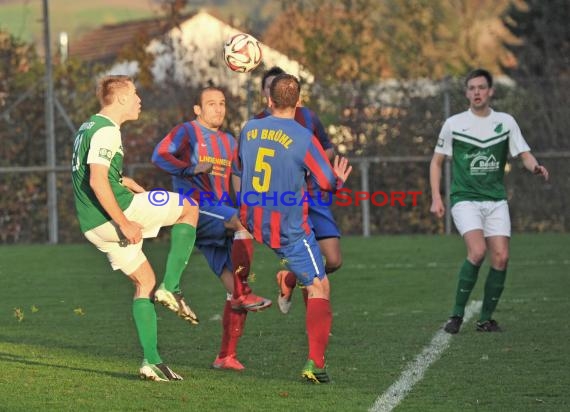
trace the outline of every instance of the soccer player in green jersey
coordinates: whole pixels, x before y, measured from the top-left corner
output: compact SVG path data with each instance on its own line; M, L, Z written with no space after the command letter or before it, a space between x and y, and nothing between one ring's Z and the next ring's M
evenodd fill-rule
M123 149L120 127L124 122L138 119L142 102L130 77L120 75L104 76L97 86L97 94L101 107L100 111L80 126L75 138L72 165L72 179L76 209L80 227L86 238L107 256L113 269L120 270L128 276L135 286L132 312L144 358L139 372L141 378L158 381L183 380L180 376L163 363L157 348L157 319L152 297L191 323L197 323L196 316L183 299L178 285L194 245L198 215L198 207L185 201L180 203L177 194L166 192L147 192L132 179L122 175L123 161ZM161 227L172 225L171 246L167 260L165 277L160 289L161 295L154 293L156 278L153 270L142 250L143 238L156 237Z
M458 333L462 323L466 304L477 279L480 267L488 250L490 258L490 269L485 283L483 305L475 330L485 332L500 332L501 328L492 316L504 288L509 252L509 239L512 232L506 194L503 178L508 154L520 157L526 169L548 180L548 170L537 162L521 133L520 129L514 118L508 114L494 111L489 105L494 92L492 76L487 70L477 69L468 74L465 81L466 95L470 105L469 110L449 117L443 125L430 166L430 180L432 199L430 211L440 218L444 215L445 210L440 191L440 183L443 163L446 155L452 157L451 211L455 225L463 238L467 249L467 257L460 269L455 301L451 316L444 327L445 331L452 334Z

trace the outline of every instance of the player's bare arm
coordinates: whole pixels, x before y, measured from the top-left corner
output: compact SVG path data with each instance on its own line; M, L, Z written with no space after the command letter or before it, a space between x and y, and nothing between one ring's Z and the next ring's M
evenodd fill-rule
M443 217L445 211L445 207L442 200L440 190L440 186L442 171L443 164L445 157L445 155L435 152L430 163L430 182L432 199L432 203L429 211L439 218Z
M540 165L534 156L531 152L527 151L520 154L520 157L526 169L532 172L533 174L538 175L543 177L546 182L549 178L549 172L544 166Z
M346 181L352 170L352 166L348 164L348 159L344 157L340 157L337 155L334 159L333 169L337 176L344 182Z
M141 193L145 191L145 189L141 186L133 179L132 178L123 176L121 180L122 185L124 186L132 192L135 193Z
M130 243L135 244L141 241L142 237L141 225L135 222L128 220L119 206L110 185L108 178L108 166L97 164L90 164L90 185L101 205L114 222L118 225L121 232Z

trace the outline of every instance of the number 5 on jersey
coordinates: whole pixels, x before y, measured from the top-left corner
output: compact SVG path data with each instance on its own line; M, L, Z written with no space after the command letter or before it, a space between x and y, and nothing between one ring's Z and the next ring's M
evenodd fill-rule
M252 179L252 183L253 187L257 192L261 193L269 191L272 169L270 164L266 161L266 157L275 157L275 150L261 147L258 151L255 164L255 172L261 174L261 176L254 176Z

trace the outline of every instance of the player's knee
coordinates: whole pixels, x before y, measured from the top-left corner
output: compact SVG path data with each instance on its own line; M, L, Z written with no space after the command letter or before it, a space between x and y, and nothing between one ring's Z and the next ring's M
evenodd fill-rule
M189 224L193 226L197 225L199 213L199 209L197 205L191 205L188 201L184 201L183 206L182 212L178 222L183 223Z
M155 281L154 277L140 277L136 278L131 276L131 280L132 279L135 286L135 296L141 298L150 298L153 296L156 285L156 281Z
M504 250L506 251L495 251L491 257L492 265L493 267L497 269L502 270L506 268L509 260L509 255L508 251Z
M330 300L330 285L327 277L325 276L322 280L318 278L314 279L312 284L307 286L306 288L308 292L308 298L320 298Z
M154 294L156 283L154 281L139 285L137 293L140 297L147 297L151 298Z
M247 231L240 221L236 214L229 220L229 221L224 223L224 226L228 229L233 232L238 232Z
M327 274L333 273L334 272L341 268L343 262L342 261L342 257L340 256L335 256L331 258L327 258L325 265L325 270Z
M469 250L468 255L468 260L472 263L477 266L479 266L482 264L485 257L486 252L486 248L482 247L480 248L474 248Z

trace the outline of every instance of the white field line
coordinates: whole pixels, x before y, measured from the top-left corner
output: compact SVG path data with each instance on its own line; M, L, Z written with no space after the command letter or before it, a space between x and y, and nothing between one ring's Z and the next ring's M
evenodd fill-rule
M410 362L397 381L392 384L382 395L377 398L373 405L369 410L371 412L385 412L392 411L407 395L412 389L412 387L422 379L425 372L431 364L433 364L449 346L452 335L447 333L442 330L436 332L429 345L424 348L421 354L416 357L414 361ZM468 322L481 308L482 301L472 301L466 308L464 319L464 323Z

